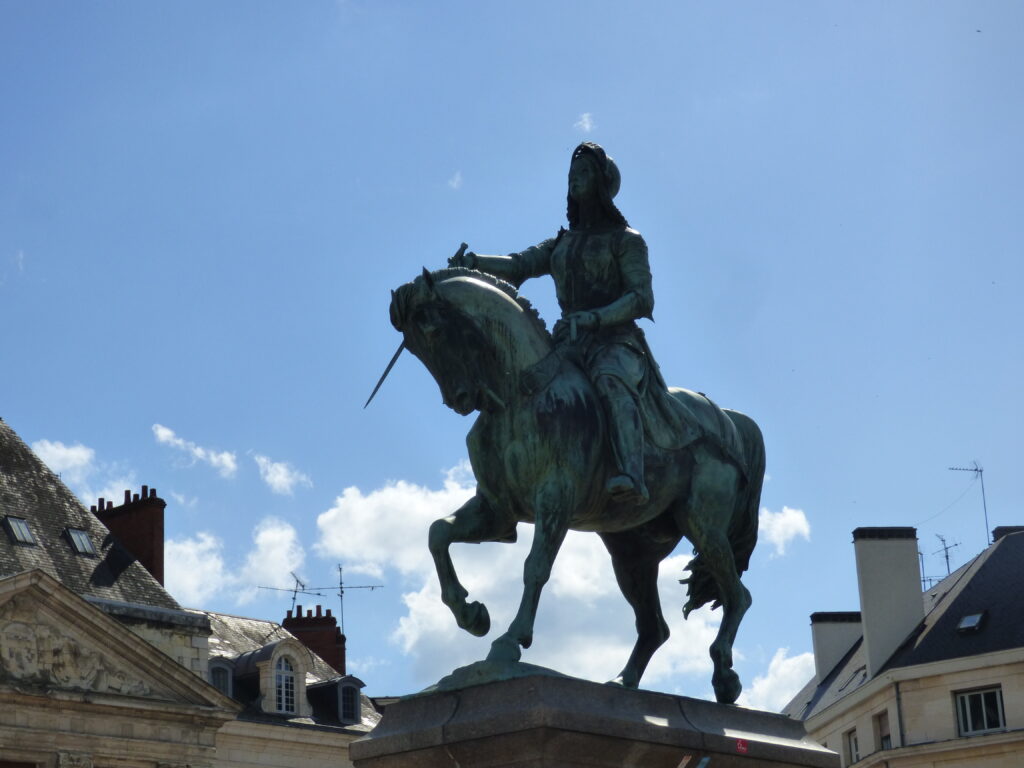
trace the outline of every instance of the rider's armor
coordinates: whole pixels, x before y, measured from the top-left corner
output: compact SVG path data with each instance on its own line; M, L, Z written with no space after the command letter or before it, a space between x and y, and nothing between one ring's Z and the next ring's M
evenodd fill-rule
M548 274L553 277L563 318L578 312L590 312L599 319L596 328L575 330L564 318L555 325L554 342L575 358L600 394L609 425L610 439L618 471L608 482L608 492L639 503L648 500L643 463L643 427L638 402L639 390L648 372L647 348L635 319L651 316L654 302L646 242L636 230L622 227L600 231L562 230L557 236L509 257L479 257L479 267L519 284L527 278Z

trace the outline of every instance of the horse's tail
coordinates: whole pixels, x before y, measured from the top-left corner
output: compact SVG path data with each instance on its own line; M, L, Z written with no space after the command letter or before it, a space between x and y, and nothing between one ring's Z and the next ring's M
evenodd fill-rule
M766 463L763 436L757 424L749 417L736 411L724 410L741 435L744 448L744 466L742 470L745 480L744 486L738 495L727 533L738 575L746 571L757 540L760 502ZM687 567L693 574L685 581L688 585L688 599L683 611L685 615L711 601L713 609L721 603L718 586L704 559L703 553L698 552Z

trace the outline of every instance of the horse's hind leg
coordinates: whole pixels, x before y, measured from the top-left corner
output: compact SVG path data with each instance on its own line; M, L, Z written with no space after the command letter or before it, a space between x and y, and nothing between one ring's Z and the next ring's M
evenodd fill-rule
M611 683L630 688L637 688L643 674L654 653L668 639L670 632L662 613L657 584L659 563L671 553L679 539L678 535L668 541L656 542L642 531L635 530L618 533L601 533L601 537L611 557L614 571L620 589L635 612L637 639L633 650L624 668Z
M453 542L478 543L486 541L514 542L516 537L514 519L496 513L478 493L452 515L435 521L429 529L429 548L434 560L442 592L442 601L450 608L459 626L477 636L484 636L490 629L490 617L485 605L479 602L467 603L465 599L468 593L459 581L448 549Z
M736 508L736 493L740 483L737 469L728 464L707 456L698 462L692 486L689 514L686 523L686 534L702 557L717 586L723 614L718 633L710 648L714 669L712 682L718 702L734 703L743 688L733 668L732 648L741 620L752 602L749 591L741 584L728 534L729 525Z

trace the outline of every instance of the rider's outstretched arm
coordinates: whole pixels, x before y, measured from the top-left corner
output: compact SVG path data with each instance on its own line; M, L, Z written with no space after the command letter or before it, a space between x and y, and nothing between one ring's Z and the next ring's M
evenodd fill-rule
M503 256L499 255L483 255L468 251L459 258L450 260L450 266L460 266L481 271L508 281L518 286L528 278L550 273L550 257L558 238L556 237L544 241L523 251Z

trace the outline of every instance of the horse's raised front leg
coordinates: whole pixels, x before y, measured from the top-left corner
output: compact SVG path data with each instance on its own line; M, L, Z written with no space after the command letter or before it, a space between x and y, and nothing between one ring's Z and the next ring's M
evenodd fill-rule
M620 589L634 611L637 639L633 650L625 666L617 677L608 682L630 688L637 688L644 672L653 655L668 639L670 632L662 613L657 584L659 563L672 552L680 537L658 543L639 529L624 532L599 534L611 556L615 576Z
M698 463L692 488L691 505L688 523L688 536L702 556L717 586L723 614L718 633L710 648L710 654L714 668L712 682L718 702L735 703L742 689L741 681L733 669L732 649L741 620L752 603L750 594L740 580L728 534L729 525L737 504L736 496L739 485L738 471L731 465L712 459Z
M549 578L554 561L566 534L571 515L570 495L565 487L569 482L549 481L538 490L534 502L535 526L533 542L524 566L524 589L519 608L508 630L493 642L486 660L491 661L518 661L521 656L521 648L528 648L532 643L534 624L541 591Z
M468 593L458 579L449 551L451 543L478 543L486 541L515 542L515 521L508 517L496 513L481 495L477 494L449 517L436 520L431 526L429 532L429 548L434 560L441 588L443 602L450 608L459 626L476 636L484 636L490 629L490 618L486 606L480 602L467 603L465 599Z

